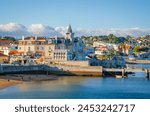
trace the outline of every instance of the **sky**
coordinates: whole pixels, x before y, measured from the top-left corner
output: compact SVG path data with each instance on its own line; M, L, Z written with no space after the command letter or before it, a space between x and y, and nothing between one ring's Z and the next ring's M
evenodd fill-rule
M138 36L148 34L150 34L150 5L150 0L0 0L0 35L20 35L24 34L26 35L30 34L41 35L48 35L63 34L70 23L78 36L83 34L88 35L107 34L112 33L119 36L124 36L129 34L134 36Z

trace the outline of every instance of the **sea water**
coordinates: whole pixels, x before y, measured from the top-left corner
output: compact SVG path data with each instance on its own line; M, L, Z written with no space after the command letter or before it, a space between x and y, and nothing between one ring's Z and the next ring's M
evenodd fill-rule
M61 77L57 80L50 81L30 82L24 82L20 84L2 89L0 91L0 98L3 99L150 99L150 81L145 80L145 73L137 73L129 75L128 76L128 77L121 79L117 79L114 77L87 77L69 76Z

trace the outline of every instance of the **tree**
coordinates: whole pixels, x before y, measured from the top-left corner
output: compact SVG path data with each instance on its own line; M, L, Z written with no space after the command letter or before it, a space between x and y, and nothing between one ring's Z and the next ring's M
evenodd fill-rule
M133 50L134 53L136 53L140 52L139 48L140 50L139 46L135 46Z
M98 40L97 36L94 36L92 39L93 43L94 42Z

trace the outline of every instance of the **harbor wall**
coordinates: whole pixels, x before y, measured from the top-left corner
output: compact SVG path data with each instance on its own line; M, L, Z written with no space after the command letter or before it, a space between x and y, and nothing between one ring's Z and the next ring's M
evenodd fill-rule
M44 73L45 67L44 65L0 65L0 74L13 74L28 73L34 73L32 74L37 73Z
M55 74L70 75L87 76L102 76L102 67L100 66L79 66L81 67L77 66L51 66L48 68L48 72L55 73Z
M39 74L41 73L48 74L65 75L69 75L86 76L102 76L102 67L100 66L69 66L53 65L25 65L16 66L14 65L1 65L0 68L0 74L27 74L27 73L32 74L37 73L35 74L39 73Z
M55 61L54 63L59 65L68 66L89 66L89 61Z
M130 64L150 64L150 60L127 60L127 63Z

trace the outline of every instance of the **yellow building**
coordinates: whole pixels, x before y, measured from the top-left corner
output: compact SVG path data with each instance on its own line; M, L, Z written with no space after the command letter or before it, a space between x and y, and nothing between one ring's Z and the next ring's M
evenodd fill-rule
M9 56L5 55L2 53L0 53L0 64L4 63L8 63L9 61Z
M23 55L30 55L35 54L33 55L38 54L42 55L40 56L49 57L53 57L53 54L52 54L55 48L55 44L52 43L47 40L46 38L42 37L26 37L25 39L23 36L21 40L19 40L18 49L18 53L22 54Z
M81 38L76 37L75 39L74 34L74 32L73 34L70 24L67 31L67 32L65 35L65 37L58 37L56 36L52 38L36 37L25 37L23 36L21 40L18 40L18 54L21 54L17 58L21 56L22 56L21 59L23 59L26 63L26 60L28 60L27 62L32 60L35 63L37 60L38 58L38 64L39 62L43 63L47 63L57 61L62 61L79 60L83 60L84 58L84 44Z
M39 54L44 55L45 48L43 47L45 47L46 39L47 38L37 37L26 37L25 39L23 36L21 40L19 40L18 49L18 51L19 53L24 55L35 54L35 53Z

